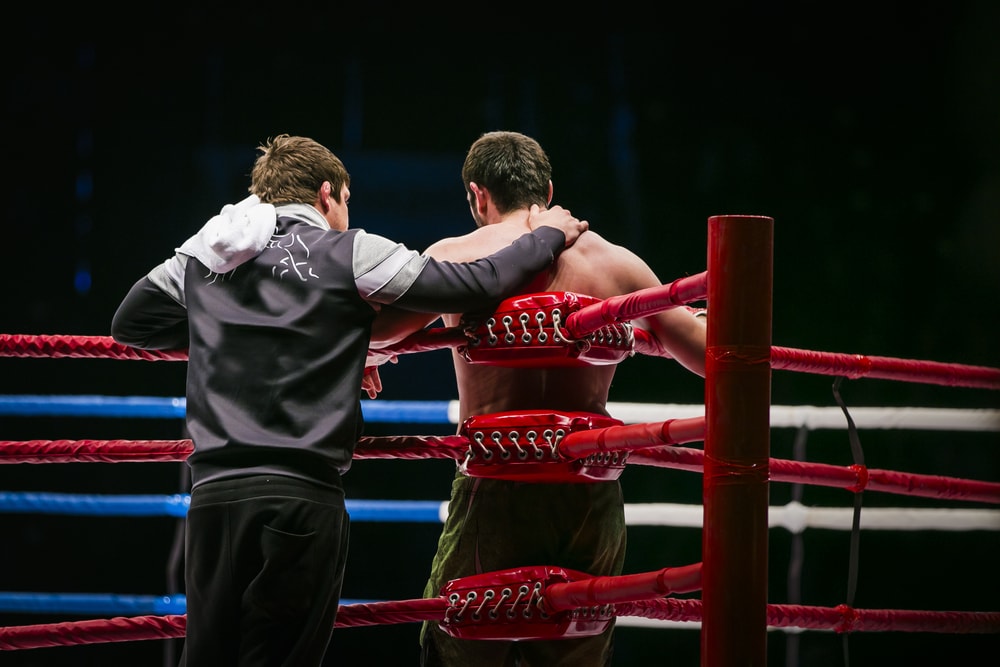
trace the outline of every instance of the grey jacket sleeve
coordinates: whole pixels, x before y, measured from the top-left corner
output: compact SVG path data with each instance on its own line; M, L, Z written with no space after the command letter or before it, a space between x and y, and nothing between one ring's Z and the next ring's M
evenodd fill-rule
M512 244L489 256L472 262L458 263L438 261L377 236L359 233L355 241L354 260L356 281L363 296L368 300L412 311L435 313L461 313L486 308L515 293L541 271L548 267L565 246L565 234L554 227L543 226L516 239Z

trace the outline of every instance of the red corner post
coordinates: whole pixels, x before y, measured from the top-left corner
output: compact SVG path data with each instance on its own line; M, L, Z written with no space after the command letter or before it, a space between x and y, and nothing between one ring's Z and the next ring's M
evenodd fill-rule
M730 215L708 218L708 311L705 392L706 424L703 490L704 518L702 545L703 579L703 621L701 631L701 667L766 667L769 470L773 233L773 217Z

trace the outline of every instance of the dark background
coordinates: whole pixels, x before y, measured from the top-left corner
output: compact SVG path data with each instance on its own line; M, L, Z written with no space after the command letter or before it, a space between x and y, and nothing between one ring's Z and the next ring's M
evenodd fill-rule
M714 5L703 11L662 8L650 31L574 33L526 29L480 30L472 20L464 33L390 30L388 19L360 24L330 9L284 15L145 5L142 16L96 17L22 9L10 19L3 71L7 194L0 333L106 335L113 311L130 286L221 207L244 197L257 144L280 132L311 136L341 155L352 175L351 223L417 247L472 228L459 176L465 149L482 131L513 128L538 138L554 163L555 199L607 238L636 250L665 282L706 270L707 217L719 214L762 214L775 218L773 336L774 345L998 367L1000 294L1000 10L990 1L787 8L778 3ZM0 556L0 591L165 593L175 520L8 515ZM857 608L993 611L1000 610L999 533L862 532ZM0 391L7 394L183 395L183 363L9 358L0 362ZM419 598L439 525L355 523L345 599ZM869 467L1000 481L998 435L868 431L861 434ZM81 493L176 493L184 484L181 464L8 465L0 469L0 490ZM852 665L880 665L890 658L921 666L1000 650L998 635L858 633L848 638ZM351 498L446 500L452 463L375 460L358 462L346 480ZM171 420L4 417L4 439L183 438L182 424ZM999 407L996 392L861 379L840 387L848 406ZM850 534L819 530L806 533L801 603L831 607L846 601ZM613 401L701 403L703 383L670 362L646 358L622 363L612 393ZM166 642L150 641L22 651L5 654L0 663L24 665L164 664L173 650ZM416 624L337 631L332 650L358 665L415 665ZM384 399L445 400L456 397L446 351L409 356L383 371ZM698 664L698 631L621 628L615 665ZM700 561L700 530L632 527L627 573ZM700 502L701 478L689 472L629 468L622 478L628 502ZM842 665L842 636L807 632L789 649L783 632L771 632L769 664ZM777 372L772 377L772 403L834 406L830 378ZM787 603L790 536L779 528L770 534L769 601ZM848 438L839 432L812 434L809 459L844 465L852 463ZM867 506L971 506L867 493ZM806 488L803 502L851 507L847 491ZM450 433L451 425L371 425L368 433ZM772 455L791 459L793 432L774 431ZM56 622L67 617L0 615L2 625ZM789 485L771 484L772 505L790 500Z

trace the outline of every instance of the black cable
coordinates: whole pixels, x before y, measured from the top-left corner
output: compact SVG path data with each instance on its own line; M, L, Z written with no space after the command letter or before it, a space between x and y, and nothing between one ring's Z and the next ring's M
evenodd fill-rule
M862 489L857 489L855 493L850 549L848 583L846 604L853 609L857 583L857 574L859 558L860 524L860 515L862 503ZM844 377L839 377L834 381L833 388L834 397L844 414L848 424L847 430L855 466L864 466L864 457L857 428L839 392L839 387ZM848 639L851 632L843 632L843 650L845 667L849 667Z

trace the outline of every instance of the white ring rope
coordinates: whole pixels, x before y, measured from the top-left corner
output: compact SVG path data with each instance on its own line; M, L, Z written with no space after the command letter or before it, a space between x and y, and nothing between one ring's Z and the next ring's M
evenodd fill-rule
M858 429L938 430L988 432L1000 432L1000 410L903 407L897 408L875 407L850 407L850 413ZM794 428L805 427L811 430L832 429L846 429L845 416L839 407L771 405L770 424L772 428ZM705 416L705 405L689 404L652 404L646 403L608 402L608 409L612 416L627 423L641 423L661 421L665 418L685 418Z
M908 508L878 508L866 507L862 513L860 528L872 530L891 530L908 531L917 530L962 531L981 530L1000 531L1000 510L986 509ZM794 501L781 506L772 504L768 511L769 528L783 528L793 533L802 533L807 528L847 531L852 529L852 508L807 506ZM631 503L625 505L626 524L630 526L659 526L703 528L703 509L702 505L667 503Z

